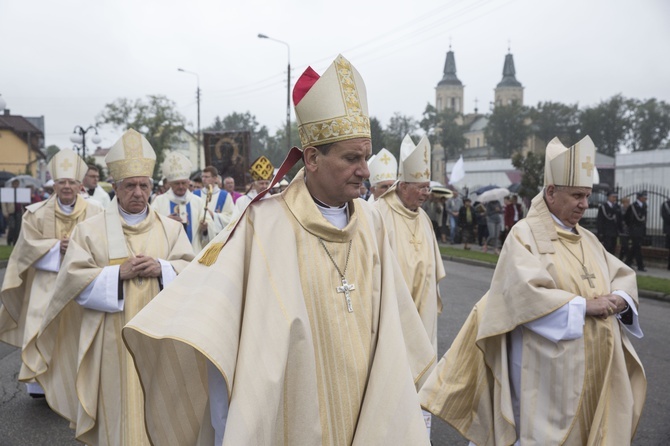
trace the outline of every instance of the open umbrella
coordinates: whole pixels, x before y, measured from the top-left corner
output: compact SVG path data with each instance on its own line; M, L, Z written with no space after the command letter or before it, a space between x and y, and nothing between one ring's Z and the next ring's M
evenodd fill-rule
M29 175L19 175L11 178L4 183L8 188L14 180L19 180L19 187L28 187L32 186L38 188L42 186L41 182L37 179Z
M505 197L509 195L509 190L505 188L496 188L485 191L477 197L479 202L487 202L497 200L501 200Z
M435 195L439 197L443 197L450 198L453 196L453 192L445 187L441 187L437 186L439 187L432 187L431 192Z
M490 184L491 185L481 187L475 190L474 192L478 195L480 195L489 190L499 188L499 186Z

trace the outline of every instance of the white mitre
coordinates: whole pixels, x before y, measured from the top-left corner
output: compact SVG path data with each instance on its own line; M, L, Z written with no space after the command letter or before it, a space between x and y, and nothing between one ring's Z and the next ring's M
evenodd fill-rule
M51 174L52 179L55 181L62 179L73 179L77 181L82 182L88 170L88 166L84 160L72 150L68 149L62 149L52 157L48 164L48 169Z
M150 144L143 135L133 129L128 129L116 143L111 148L105 158L110 174L115 181L119 181L131 177L152 177L156 159L156 155Z
M189 180L192 169L192 164L188 158L180 153L174 152L170 152L165 156L165 160L162 164L162 175L169 182L180 180Z
M397 160L391 152L384 148L383 148L375 155L372 156L368 162L368 166L370 173L369 179L371 186L373 186L382 181L390 180L395 181L397 178L397 173L398 165Z
M415 147L409 135L406 135L401 145L400 152L400 158L398 180L405 182L414 182L418 183L430 181L431 175L431 150L429 140L424 135Z
M569 148L565 147L557 137L553 138L547 146L545 157L545 167L544 186L551 185L592 188L594 179L595 157L596 149L594 144L589 136L586 136L573 146Z
M295 84L293 92L293 99L296 118L302 147L317 146L355 138L370 138L370 126L365 85L362 78L356 69L342 55L338 56L321 77L309 66Z

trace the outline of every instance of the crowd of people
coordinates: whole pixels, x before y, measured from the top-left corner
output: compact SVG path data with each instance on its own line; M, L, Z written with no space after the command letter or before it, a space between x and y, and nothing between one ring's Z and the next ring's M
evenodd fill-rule
M635 271L604 249L596 237L579 225L592 189L592 174L584 160L595 159L595 147L588 136L570 148L553 139L547 147L544 186L526 214L513 196L505 207L498 200L473 204L469 198L431 199L431 146L426 136L416 143L406 135L396 158L385 149L373 156L365 85L359 72L341 55L320 75L309 67L296 82L293 99L302 148L294 147L278 170L262 156L249 167L253 183L245 195L236 193L233 178L220 178L217 169L210 165L193 181L191 161L175 153L165 156L159 192L154 192L155 151L143 135L130 128L111 148L105 160L111 176L113 198L98 188L99 171L70 150L60 150L48 163L55 191L47 200L26 206L0 295L0 340L22 349L19 378L32 396L44 395L51 408L69 421L77 440L90 445L359 445L429 445L433 414L451 424L474 444L620 444L633 439L645 397L646 379L628 336L641 337ZM437 242L448 238L470 245L479 237L485 248L501 252L490 289L474 308L451 347L437 363L438 316L444 307L439 284L446 274ZM300 160L304 165L289 184L283 177Z

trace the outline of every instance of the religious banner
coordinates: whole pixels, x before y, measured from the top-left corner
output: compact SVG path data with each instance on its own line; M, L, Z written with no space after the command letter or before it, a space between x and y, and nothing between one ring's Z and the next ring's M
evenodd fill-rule
M217 168L222 179L231 176L235 181L237 188L245 187L251 180L248 176L251 135L249 131L217 131L215 132L204 132L204 145L205 161L207 165L211 165Z

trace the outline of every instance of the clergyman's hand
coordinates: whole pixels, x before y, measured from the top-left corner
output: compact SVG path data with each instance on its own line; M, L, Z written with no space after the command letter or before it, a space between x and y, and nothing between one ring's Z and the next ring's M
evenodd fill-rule
M136 258L137 262L135 268L139 277L147 277L152 278L161 276L162 270L160 262L152 257L140 254Z
M62 239L60 241L60 252L63 256L66 252L69 244L69 237L66 235L64 235Z
M608 317L617 313L616 308L617 310L616 304L612 303L610 300L603 296L592 299L586 299L586 316L599 317L605 319Z
M136 257L132 257L121 263L119 271L119 276L121 280L126 280L135 278L138 274L138 272L135 268L137 261Z

